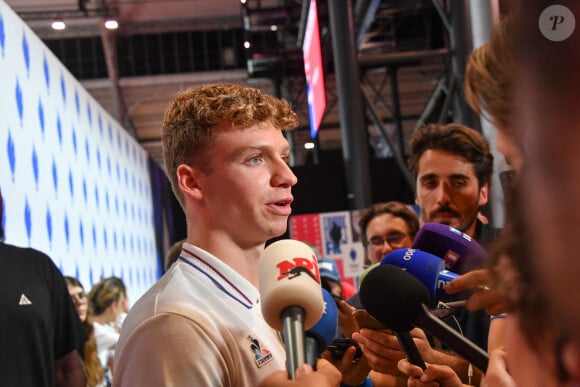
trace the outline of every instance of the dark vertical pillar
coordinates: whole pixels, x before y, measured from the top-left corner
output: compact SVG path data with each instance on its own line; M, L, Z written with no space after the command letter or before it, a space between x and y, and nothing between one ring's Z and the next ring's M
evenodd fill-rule
M399 93L398 84L398 66L389 66L388 71L390 76L391 86L391 90L393 110L393 120L395 124L396 131L398 138L398 144L400 151L400 155L404 160L405 151L404 130L403 132L401 113Z
M362 97L360 87L359 71L354 40L354 30L351 0L333 0L328 2L334 64L334 71L338 96L343 154L347 188L347 201L349 209L360 209L370 206L372 202L368 148L368 137L366 131Z
M467 57L471 51L470 36L470 31L468 20L468 12L465 1L450 1L450 18L451 24L450 41L452 52L452 70L456 88L453 101L454 113L453 121L473 128L475 124L475 118L474 114L467 104L464 96L463 87Z

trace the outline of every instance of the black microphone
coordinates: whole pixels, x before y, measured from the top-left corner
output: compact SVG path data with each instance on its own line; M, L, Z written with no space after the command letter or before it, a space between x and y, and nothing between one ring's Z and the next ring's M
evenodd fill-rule
M428 307L429 301L429 291L420 281L408 273L393 265L385 264L377 267L370 271L361 285L360 292L361 302L367 311L376 319L394 331L407 332L415 326L420 327L431 334L458 354L463 357L485 373L487 369L489 358L486 352L469 340L459 334L431 313Z
M410 329L404 330L397 330L393 329L393 332L396 337L398 342L400 346L407 355L408 358L411 363L420 367L424 370L427 368L409 332ZM368 274L377 268L382 263L378 262L377 263L368 267L361 275L359 279L359 287L362 291L362 287L366 280ZM366 307L363 302L363 307L367 308ZM388 328L392 328L387 326ZM362 304L362 298L361 301Z

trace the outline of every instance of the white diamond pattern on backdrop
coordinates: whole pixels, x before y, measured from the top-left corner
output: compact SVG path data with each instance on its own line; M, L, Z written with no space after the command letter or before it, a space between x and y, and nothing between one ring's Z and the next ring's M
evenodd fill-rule
M2 89L0 100L0 184L5 202L4 228L7 243L39 249L50 255L63 273L78 277L88 290L102 276L120 276L127 284L131 301L135 301L156 279L160 261L156 251L153 207L147 155L135 140L91 97L33 32L0 0L0 78Z

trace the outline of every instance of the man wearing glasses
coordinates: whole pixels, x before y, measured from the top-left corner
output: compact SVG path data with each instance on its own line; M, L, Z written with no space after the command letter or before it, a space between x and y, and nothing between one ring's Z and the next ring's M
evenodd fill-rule
M419 229L419 222L416 214L405 204L400 202L393 201L375 204L363 212L359 222L361 231L363 244L366 248L365 264L368 265L378 262L387 254L396 249L411 247L414 239Z

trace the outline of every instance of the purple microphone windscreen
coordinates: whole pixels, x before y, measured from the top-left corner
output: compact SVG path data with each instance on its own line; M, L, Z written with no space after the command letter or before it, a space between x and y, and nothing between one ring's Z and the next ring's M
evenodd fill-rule
M441 258L445 261L447 269L459 274L464 274L472 270L484 267L487 256L485 249L471 237L464 233L448 225L432 222L423 225L415 237L412 248L421 250L437 256Z
M360 300L365 309L376 319L392 330L399 331L410 331L414 326L414 322L421 309L421 304L429 304L430 298L428 289L417 279L408 273L395 266L388 264L384 264L375 268L368 273L360 288ZM405 302L399 302L403 293Z

